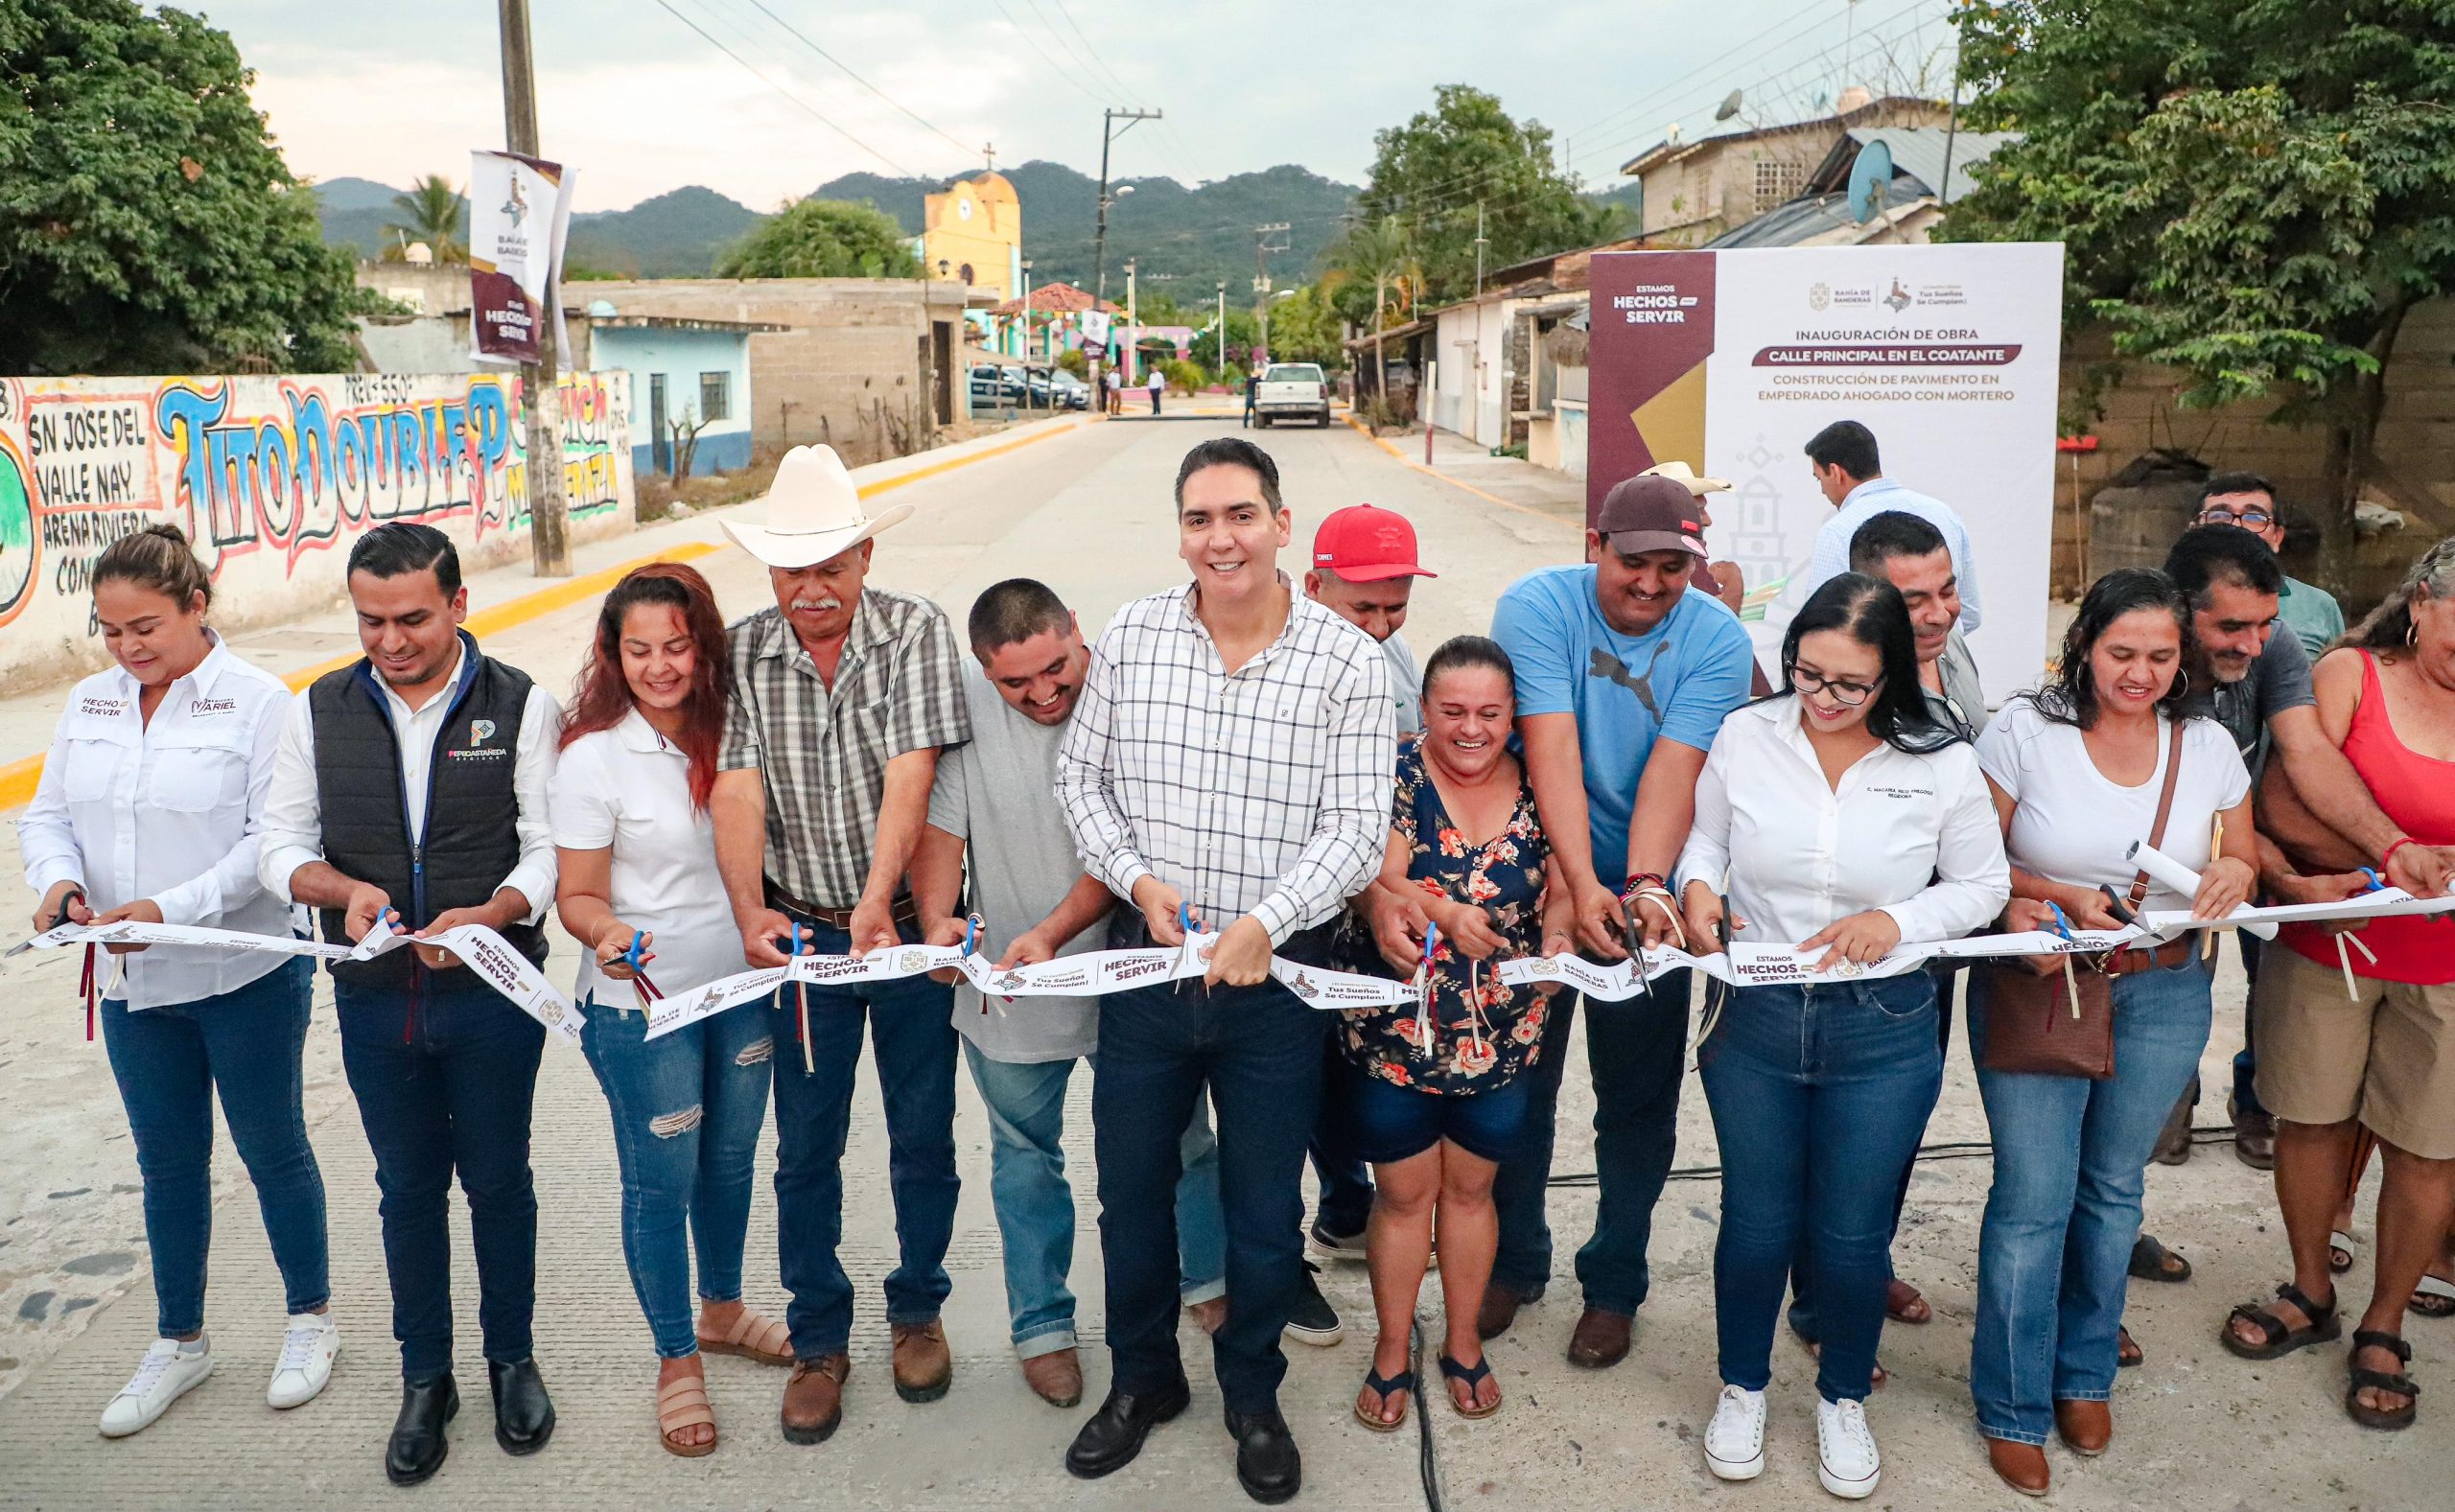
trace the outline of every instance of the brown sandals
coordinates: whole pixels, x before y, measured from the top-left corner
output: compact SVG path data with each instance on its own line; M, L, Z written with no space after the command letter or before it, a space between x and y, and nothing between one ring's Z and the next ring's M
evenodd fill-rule
M717 1440L713 1436L705 1444L689 1444L677 1441L673 1434L693 1427L706 1426L713 1431L715 1425L703 1375L681 1377L658 1388L656 1417L661 1443L667 1452L680 1457L702 1457L713 1452Z
M696 1337L702 1353L743 1357L763 1364L787 1367L795 1361L787 1326L745 1307L721 1338L701 1332Z

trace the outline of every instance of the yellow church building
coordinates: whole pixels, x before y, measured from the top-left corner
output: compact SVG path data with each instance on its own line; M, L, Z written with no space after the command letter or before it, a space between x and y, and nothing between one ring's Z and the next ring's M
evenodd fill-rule
M926 195L919 252L925 277L957 281L994 291L1000 302L1019 296L1021 246L1019 199L1010 180L991 170L973 177L954 182L944 192Z

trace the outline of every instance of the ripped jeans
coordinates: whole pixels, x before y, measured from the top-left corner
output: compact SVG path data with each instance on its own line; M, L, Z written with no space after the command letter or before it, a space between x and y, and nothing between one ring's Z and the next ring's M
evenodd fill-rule
M710 1302L738 1301L756 1148L765 1118L771 1073L770 1016L753 1003L720 1013L647 1041L645 1013L621 1010L628 989L613 1004L587 1000L581 1045L609 1101L622 1184L621 1238L627 1266L660 1359L686 1358L699 1349L690 1292L690 1248L697 1253L699 1297Z

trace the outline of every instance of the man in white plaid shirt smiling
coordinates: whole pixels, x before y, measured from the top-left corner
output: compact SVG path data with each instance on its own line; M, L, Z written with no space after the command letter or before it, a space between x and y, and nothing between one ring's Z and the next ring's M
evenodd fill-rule
M1191 584L1126 605L1099 640L1059 761L1058 792L1087 870L1134 906L1117 913L1116 944L1181 943L1181 911L1219 937L1200 989L1159 987L1103 996L1093 1101L1112 1370L1111 1393L1067 1452L1068 1470L1090 1478L1131 1462L1151 1428L1181 1412L1189 1398L1176 1341L1178 1265L1171 1197L1178 1177L1178 1137L1206 1083L1218 1111L1230 1314L1212 1341L1242 1487L1264 1503L1289 1500L1300 1487L1300 1458L1275 1401L1285 1363L1279 1340L1302 1275L1300 1175L1311 1119L1288 1114L1316 1105L1328 1020L1268 976L1272 953L1318 962L1329 921L1377 872L1389 827L1394 728L1384 656L1368 636L1294 591L1275 562L1292 536L1274 461L1251 443L1229 436L1199 444L1181 463L1175 489L1181 556L1193 572Z

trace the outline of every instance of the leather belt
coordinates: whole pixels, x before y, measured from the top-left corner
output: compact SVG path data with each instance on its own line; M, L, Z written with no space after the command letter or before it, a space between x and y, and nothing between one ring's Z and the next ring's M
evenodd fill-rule
M812 905L784 890L771 878L762 878L765 898L770 907L805 920L825 924L839 930L850 930L853 921L853 908L833 909ZM891 907L891 919L898 924L917 924L919 916L913 896L906 891L898 895Z
M2149 950L2127 946L2114 952L2106 958L2101 969L2109 975L2134 974L2153 969L2172 969L2192 959L2197 940L2196 935L2188 935Z

